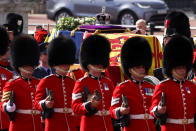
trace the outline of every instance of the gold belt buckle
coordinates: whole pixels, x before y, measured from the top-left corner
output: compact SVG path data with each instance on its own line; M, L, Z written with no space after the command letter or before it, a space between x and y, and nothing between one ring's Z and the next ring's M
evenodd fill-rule
M68 108L66 106L64 109L64 113L68 113Z
M33 115L36 114L36 110L31 110L31 114Z
M144 119L147 120L149 119L149 114L145 113L147 114L144 114Z
M182 124L188 124L188 119L183 119L182 122Z
M102 110L101 113L102 116L105 116L106 115L106 111L104 110Z

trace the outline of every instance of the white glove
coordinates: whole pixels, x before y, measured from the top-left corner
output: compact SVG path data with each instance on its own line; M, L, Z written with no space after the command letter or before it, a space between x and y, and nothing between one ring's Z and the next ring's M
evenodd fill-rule
M13 106L10 106L10 100L9 100L6 105L6 110L9 112L14 112L16 110L16 106L13 102Z

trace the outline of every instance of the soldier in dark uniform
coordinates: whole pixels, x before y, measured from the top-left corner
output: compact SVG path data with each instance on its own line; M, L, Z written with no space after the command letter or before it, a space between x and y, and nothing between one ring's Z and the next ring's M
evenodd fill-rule
M40 65L36 68L35 69L33 75L35 77L41 79L46 76L51 74L55 73L55 70L49 67L47 63L47 55L48 57L47 52L47 48L49 43L43 43L39 45L40 49Z

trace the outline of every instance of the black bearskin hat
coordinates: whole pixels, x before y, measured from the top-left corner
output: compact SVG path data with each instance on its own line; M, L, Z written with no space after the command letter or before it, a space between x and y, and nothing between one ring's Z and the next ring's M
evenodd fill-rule
M85 39L81 46L80 50L80 54L79 59L81 66L84 70L88 71L87 65L91 64L94 65L103 65L103 66L105 69L108 65L109 67L109 54L111 50L110 43L104 36L96 35L92 35Z
M131 37L133 38L129 38L124 44L121 50L121 64L124 72L129 78L131 75L128 70L133 67L142 65L146 68L145 69L147 73L150 67L151 67L152 61L152 54L150 46L148 42L145 38L141 37Z
M23 30L23 17L19 14L13 13L9 13L6 18L6 24L3 25L7 26L9 31L13 31L14 32L14 36L21 34Z
M33 66L33 67L38 65L39 61L39 59L40 53L38 44L35 40L30 37L26 35L20 35L15 39L11 45L11 51L10 49L11 59L11 63L15 70L19 73L18 71L18 67L25 66L23 65Z
M7 52L9 44L9 37L6 30L3 26L0 26L0 54L1 56L5 55L6 51Z
M60 36L58 37L51 41L51 42L48 47L48 65L51 67L58 65L67 64L71 65L74 64L75 60L76 47L74 41L71 39L67 37Z
M170 13L166 16L165 21L165 34L166 36L170 36L176 34L178 34L186 36L188 38L192 37L191 36L190 26L189 19L183 12L178 11L174 11Z
M186 66L188 72L192 68L193 56L193 50L192 46L190 42L187 38L183 36L178 35L173 37L171 38L173 39L169 40L168 44L166 44L163 55L163 64L164 72L168 77L172 77L171 70L172 72L172 69L178 66Z

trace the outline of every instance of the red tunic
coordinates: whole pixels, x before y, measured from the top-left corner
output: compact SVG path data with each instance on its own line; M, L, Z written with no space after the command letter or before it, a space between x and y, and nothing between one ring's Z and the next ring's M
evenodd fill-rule
M52 74L52 75L46 77L40 80L36 94L35 101L35 105L36 109L42 110L41 105L41 104L46 97L47 96L46 92L46 88L53 91L54 101L54 113L53 113L51 118L46 118L45 121L45 131L61 131L59 130L66 131L76 131L77 129L75 124L76 118L74 114L72 113L71 108L71 101L72 93L74 86L75 83L74 80L67 76L65 77L64 78L56 74ZM63 109L68 109L68 111L66 111Z
M80 130L81 131L113 131L113 128L111 118L109 114L109 111L111 100L113 89L113 85L111 81L105 77L102 77L98 79L89 75L78 80L75 85L72 96L72 109L74 113L82 115L81 119ZM85 115L88 111L85 108L85 102L83 102L82 95L82 94L84 91L84 86L86 86L89 90L91 94L93 94L96 88L100 94L101 98L102 96L101 103L98 107L97 106L98 112L97 113L89 117Z
M39 81L38 79L32 78L33 79L28 81L21 79L23 78L19 77L18 78L11 80L8 82L6 84L3 89L4 93L3 96L3 102L2 104L8 101L9 99L10 98L5 95L7 94L11 95L11 91L15 92L14 93L14 102L16 106L16 109L15 116L14 120L10 122L9 131L43 131L42 126L40 116L41 118L40 112L37 112L37 114L31 113L34 109L33 104L34 99L37 85Z
M162 126L162 131L195 131L193 123L189 124L173 124L175 123L171 122L171 119L176 121L177 120L181 120L178 122L182 122L183 119L192 119L193 122L194 115L196 112L196 85L191 82L186 80L182 83L180 83L170 78L164 81L155 87L155 91L153 95L152 102L151 110L151 114L154 115L154 111L156 110L158 104L159 104L161 97L161 93L164 92L165 94L165 103L166 107L167 121L166 125Z
M119 112L119 107L121 106L122 102L122 94L127 97L129 108L130 106L130 114L129 112L130 118L130 123L128 127L124 127L124 131L156 131L153 118L150 114L149 109L151 104L151 100L154 89L154 87L152 84L145 81L141 83L142 82L139 83L134 80L133 81L129 80L126 80L126 81L120 84L115 88L112 99L110 111L113 118L118 119L122 118L121 117L118 112ZM150 118L149 119L145 118L144 119L145 115Z
M12 78L13 76L12 72L11 72L8 70L2 67L0 67L0 101L2 98L3 92L3 88L6 82ZM1 108L0 113L0 130L7 129L9 128L9 119L7 114L3 112L3 108Z
M85 73L82 69L78 68L79 69L75 69L68 72L67 75L68 76L75 80L77 80L81 78L85 75Z

